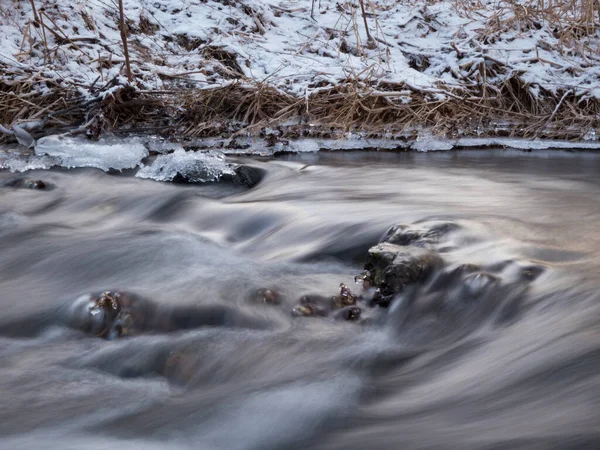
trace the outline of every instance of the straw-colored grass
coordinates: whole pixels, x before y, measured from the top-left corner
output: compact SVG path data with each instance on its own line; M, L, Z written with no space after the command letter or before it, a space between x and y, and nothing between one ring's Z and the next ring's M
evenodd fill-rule
M179 136L198 137L217 134L258 133L265 128L279 127L283 135L336 135L349 131L362 131L372 135L413 134L423 127L450 137L478 134L557 138L581 138L590 128L600 128L600 101L591 97L585 97L569 87L552 91L543 88L535 95L522 78L502 62L483 54L480 62L468 61L455 76L464 83L459 87L440 86L436 89L419 89L401 84L381 83L374 77L349 72L348 79L338 84L316 88L304 97L297 97L269 84L268 80L261 82L245 79L234 55L216 46L204 46L201 51L204 57L220 64L225 82L222 86L205 89L174 86L172 90L151 91L124 86L114 91L116 80L104 80L102 87L88 86L88 90L97 96L93 100L82 98L76 86L57 82L30 67L3 65L0 69L5 76L0 80L0 123L8 125L39 120L43 133L56 132L85 133L94 138L107 131L164 133ZM597 0L500 0L480 37L482 41L510 30L551 29L561 44L560 51L597 61L598 49L591 48L589 38L599 31L600 13ZM56 56L60 45L48 46L48 35L59 44L66 39L73 48L79 47L56 26L49 14L35 11L36 17L23 33L22 58L29 52L41 52L48 63ZM361 46L385 49L377 19L378 2L360 0L353 9L352 30L341 30L357 36L358 53L362 53ZM457 12L470 17L483 7L477 0L453 0ZM43 45L34 48L28 36L35 23L37 33L44 33ZM154 24L141 21L141 33L151 34L157 32ZM368 41L362 44L358 37L360 26L367 31ZM373 29L368 28L367 13L376 20ZM259 31L262 18L255 15ZM532 55L532 62L540 62L540 57Z

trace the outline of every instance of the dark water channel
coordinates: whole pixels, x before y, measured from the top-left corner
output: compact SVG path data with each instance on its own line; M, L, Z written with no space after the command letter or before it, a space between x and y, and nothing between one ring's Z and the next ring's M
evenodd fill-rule
M486 449L600 448L600 153L488 151L434 153L332 153L289 155L275 159L239 159L266 172L263 181L251 190L225 183L202 186L162 183L90 169L35 171L25 175L52 184L52 190L0 188L0 448L11 449ZM367 251L395 224L425 227L438 220L458 225L436 248L447 271L468 263L493 274L497 283L482 295L465 297L430 283L410 292L411 299L397 298L389 308L365 307L359 322L338 321L331 317L294 317L290 312L304 294L335 295L341 282L358 291L353 276L361 272ZM108 341L67 326L86 296L108 290L127 292L151 305L140 320L152 323L140 333ZM262 287L278 292L280 305L261 302L254 293ZM541 272L523 283L518 271L535 265ZM0 184L20 176L0 171Z

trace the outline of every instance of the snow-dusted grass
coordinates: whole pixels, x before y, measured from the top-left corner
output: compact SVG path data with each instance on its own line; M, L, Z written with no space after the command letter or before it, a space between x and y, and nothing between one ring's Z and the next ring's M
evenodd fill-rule
M458 0L364 1L365 15L357 1L315 0L311 18L312 0L124 0L134 90L127 87L117 4L111 0L7 0L0 5L0 71L0 123L11 124L38 119L43 127L65 127L74 123L93 136L108 128L145 127L196 136L244 130L252 133L280 127L280 134L314 125L342 130L355 129L383 135L396 135L426 127L450 137L485 134L574 137L593 136L600 113L600 35L598 31L598 11L593 0Z

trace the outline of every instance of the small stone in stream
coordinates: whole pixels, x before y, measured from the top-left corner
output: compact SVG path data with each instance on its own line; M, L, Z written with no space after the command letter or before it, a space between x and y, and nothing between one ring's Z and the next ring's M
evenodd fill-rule
M121 300L122 295L118 292L105 291L99 296L92 300L92 304L89 306L88 310L91 317L90 329L96 336L111 340L126 335L133 322L130 312L123 307Z
M356 284L362 284L363 288L363 289L367 289L373 285L373 282L371 274L369 270L365 270L360 274L355 276L354 279Z
M352 321L357 321L360 319L362 311L361 308L354 306L350 306L340 310L336 313L335 318L339 320Z
M71 306L64 323L73 328L79 329L87 333L109 340L154 329L157 329L157 319L165 316L157 313L156 306L151 302L136 295L122 292L106 291L96 295L84 295L78 298Z
M183 386L191 382L197 373L201 360L198 352L188 348L183 348L172 352L167 356L163 365L157 372L162 375L174 384Z
M296 307L291 311L294 316L310 317L319 316L324 316L325 314L323 310L316 305L310 304L306 304L304 305L300 305Z
M423 228L416 228L406 225L398 225L390 229L381 241L403 246L408 246L412 245L422 247L428 247L439 242L441 238L454 231L460 228L457 224L450 222L435 222L432 224L428 224Z
M280 304L280 299L278 293L273 290L266 288L261 288L255 293L258 300L266 304L276 305Z
M344 283L340 283L340 296L339 294L340 304L343 306L347 306L356 304L356 302L357 298Z
M479 272L467 276L464 280L464 285L471 296L477 296L479 295L492 286L499 284L500 280L499 278L491 274L484 272Z
M545 268L541 266L527 266L529 267L524 267L521 272L521 277L526 280L531 281L533 281L539 277L545 270Z
M6 186L26 189L43 190L50 189L51 185L43 180L36 180L32 179L20 178L6 183Z
M292 310L292 315L302 317L326 316L329 311L325 297L320 296L316 295L307 295L302 297L299 302L301 304L297 306Z

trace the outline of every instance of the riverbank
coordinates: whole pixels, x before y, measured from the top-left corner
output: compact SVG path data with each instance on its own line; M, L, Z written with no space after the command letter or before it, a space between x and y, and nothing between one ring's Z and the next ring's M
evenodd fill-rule
M592 1L547 5L542 2L504 0L499 2L483 1L470 6L459 0L435 2L337 2L226 0L197 2L128 0L124 5L126 45L119 30L120 16L117 6L96 0L72 3L57 0L27 3L12 0L0 7L1 50L0 55L0 124L27 129L34 137L66 132L96 138L107 133L148 133L184 138L252 136L262 138L270 145L301 137L338 139L352 133L379 139L416 139L426 134L448 139L471 137L513 137L594 141L600 122L600 40L597 11Z

